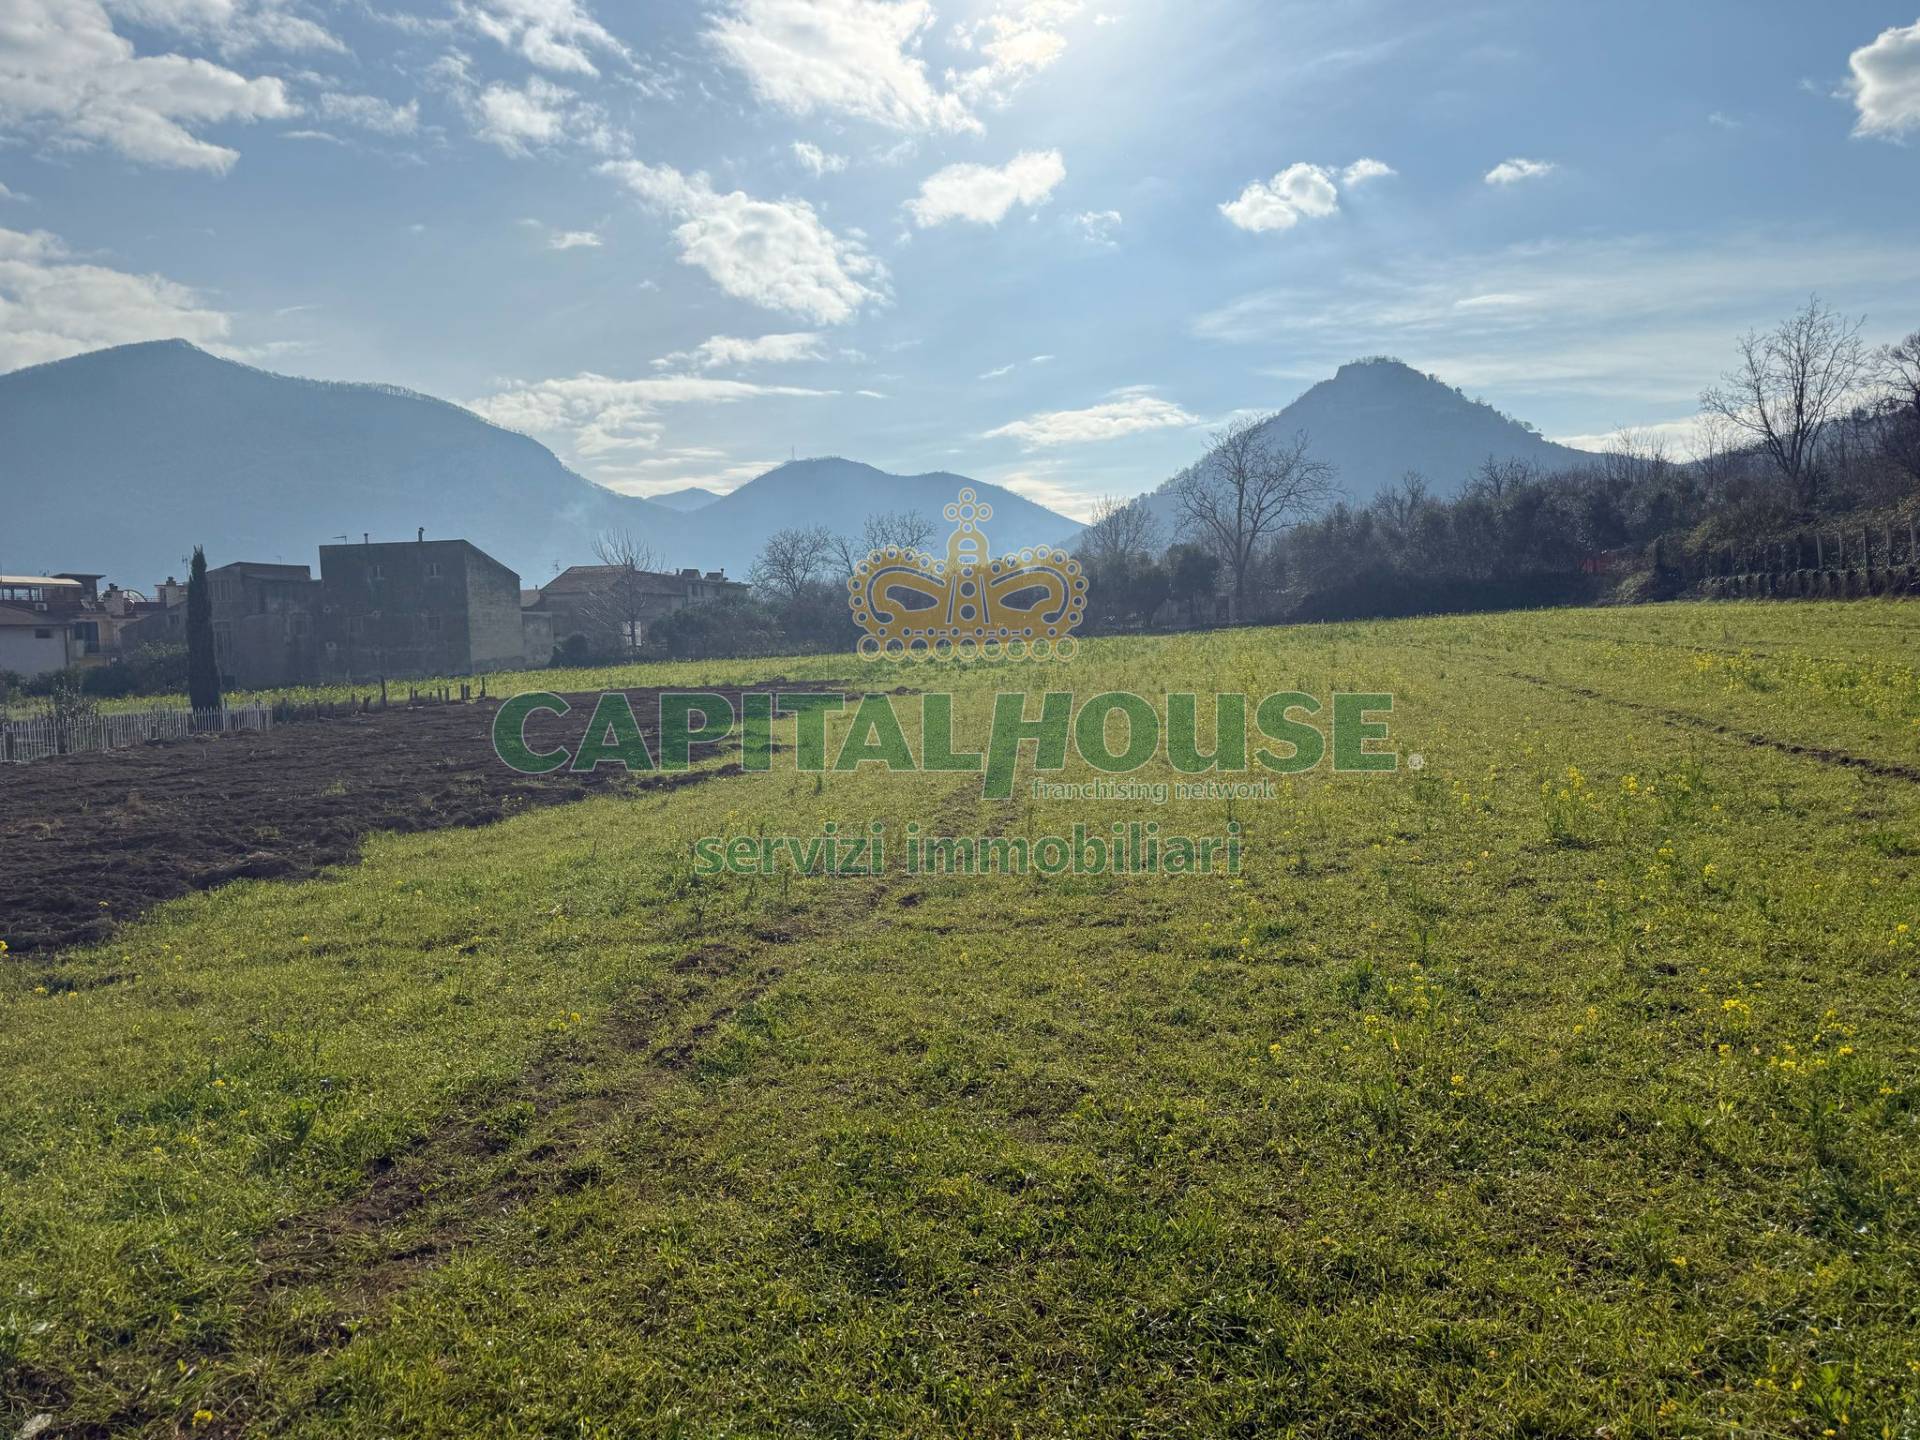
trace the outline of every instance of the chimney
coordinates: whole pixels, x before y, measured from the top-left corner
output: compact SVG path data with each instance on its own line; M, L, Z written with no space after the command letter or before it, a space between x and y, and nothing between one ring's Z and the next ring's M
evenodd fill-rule
M417 543L424 543L424 526L420 527L417 527Z

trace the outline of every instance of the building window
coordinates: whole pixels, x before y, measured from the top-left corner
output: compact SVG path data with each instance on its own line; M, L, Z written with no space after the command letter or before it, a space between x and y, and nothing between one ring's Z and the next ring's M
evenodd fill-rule
M442 628L442 616L435 614L431 614L425 617L426 630L429 634L438 635Z
M53 633L50 628L42 628L36 627L34 633L35 639L53 639Z
M368 573L370 580L379 581L385 579L384 569L382 565L378 563L370 564Z
M441 569L438 562L428 562L425 567L425 577L429 579L437 579L441 577Z

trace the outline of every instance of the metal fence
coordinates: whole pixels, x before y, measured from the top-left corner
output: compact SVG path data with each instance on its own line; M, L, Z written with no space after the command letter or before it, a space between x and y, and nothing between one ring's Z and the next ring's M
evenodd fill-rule
M25 763L54 756L93 752L159 741L180 740L192 735L268 730L273 725L273 712L267 705L250 705L212 710L163 709L78 716L44 716L22 719L0 720L0 763Z

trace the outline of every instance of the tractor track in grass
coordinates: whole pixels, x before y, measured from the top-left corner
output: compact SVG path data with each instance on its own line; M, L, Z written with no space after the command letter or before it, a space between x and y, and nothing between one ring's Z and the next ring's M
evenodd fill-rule
M311 1361L338 1350L376 1316L391 1297L469 1245L483 1243L492 1226L526 1207L582 1189L600 1177L592 1152L624 1119L644 1112L663 1088L697 1074L703 1048L727 1023L769 994L816 942L870 926L892 924L890 910L919 903L924 878L893 871L832 884L811 908L742 932L737 939L691 943L677 961L615 1002L602 1021L541 1053L514 1083L474 1094L403 1150L370 1165L361 1191L313 1213L285 1221L255 1242L260 1271L232 1331L258 1333L263 1325L278 1343ZM234 1437L275 1419L249 1381L222 1399L216 1421L194 1433ZM931 823L943 827L984 803L971 777L941 798ZM1015 814L1012 802L992 802L992 820L974 831L1003 829ZM199 1355L202 1366L245 1362L235 1348ZM532 1116L504 1131L500 1118L516 1110ZM606 1079L583 1087L582 1080L598 1073Z
M1590 687L1575 685L1520 671L1493 670L1500 677L1646 716L1668 725L1831 766L1858 770L1878 777L1920 783L1920 766L1878 759L1830 747L1807 745L1744 729L1683 711L1618 697Z

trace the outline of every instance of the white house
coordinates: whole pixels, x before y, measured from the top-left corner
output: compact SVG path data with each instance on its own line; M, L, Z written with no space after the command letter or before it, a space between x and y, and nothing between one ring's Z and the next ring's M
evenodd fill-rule
M71 619L0 604L0 671L9 671L29 679L47 672L64 668L74 663L84 648L74 638Z

